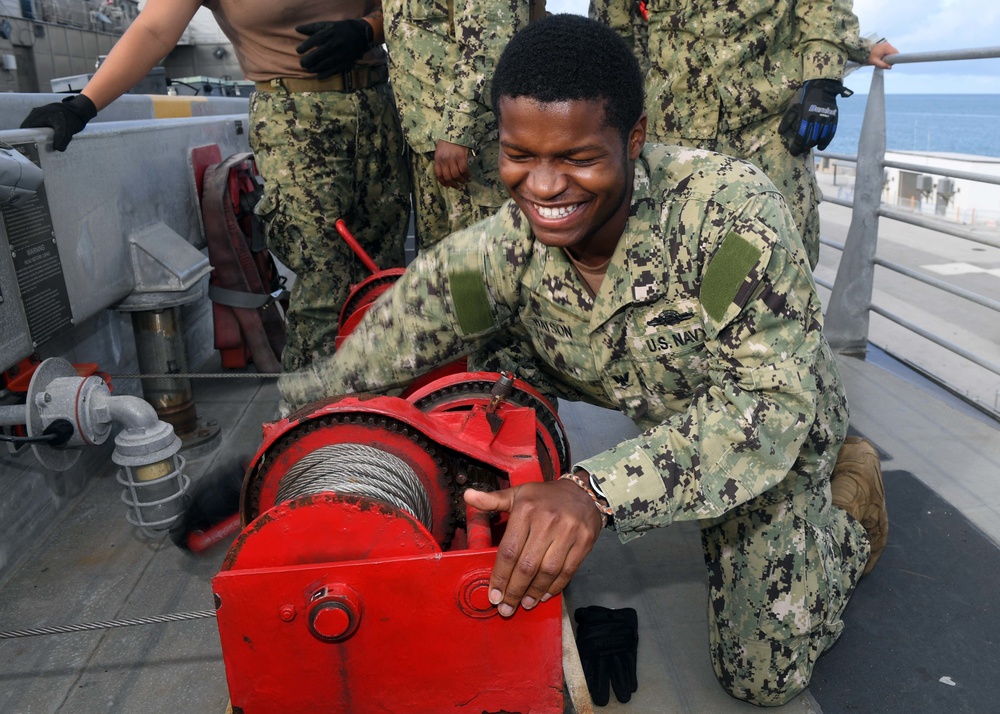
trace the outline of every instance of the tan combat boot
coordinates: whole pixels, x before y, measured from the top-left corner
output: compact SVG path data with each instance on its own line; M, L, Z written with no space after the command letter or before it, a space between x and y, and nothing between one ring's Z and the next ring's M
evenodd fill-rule
M845 510L863 526L870 542L871 554L862 574L867 575L874 567L886 545L889 527L879 456L874 446L866 440L855 436L848 436L841 448L831 479L832 503Z

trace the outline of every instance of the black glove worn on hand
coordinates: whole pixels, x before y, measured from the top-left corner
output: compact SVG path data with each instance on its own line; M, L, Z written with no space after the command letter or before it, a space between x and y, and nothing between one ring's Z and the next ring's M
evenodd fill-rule
M854 93L845 87L838 81L830 79L807 80L793 98L783 116L778 129L792 155L797 156L816 146L821 150L825 149L834 137L838 121L837 96L848 97Z
M302 57L300 61L301 68L316 74L321 80L350 69L356 60L362 56L374 42L374 31L371 25L363 19L348 19L350 20L311 23L296 27L296 31L309 37L295 49Z
M596 606L577 608L573 616L578 624L576 640L588 688L594 705L605 706L609 701L609 681L619 702L628 702L637 688L637 659L638 627L636 611L632 608L612 609Z
M48 127L54 129L53 146L57 151L65 151L72 137L84 129L87 123L97 115L97 108L90 99L84 95L78 94L66 98L60 102L33 108L19 128L37 128Z

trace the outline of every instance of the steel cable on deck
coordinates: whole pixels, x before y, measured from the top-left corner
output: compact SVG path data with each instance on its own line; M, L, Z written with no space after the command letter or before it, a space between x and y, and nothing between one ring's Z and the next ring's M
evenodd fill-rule
M405 461L380 449L359 444L344 443L324 446L311 452L292 465L282 479L276 498L279 503L303 496L329 492L361 496L385 501L417 518L427 529L432 529L430 499L420 479Z
M121 374L109 374L110 379L196 379L200 378L213 379L277 379L284 373L260 373L254 372L244 373L240 372L214 373L180 373L145 374L141 373Z
M27 629L0 632L0 640L43 635L59 634L125 627L138 625L157 624L190 620L212 618L216 617L215 610L150 616L146 617L69 625Z

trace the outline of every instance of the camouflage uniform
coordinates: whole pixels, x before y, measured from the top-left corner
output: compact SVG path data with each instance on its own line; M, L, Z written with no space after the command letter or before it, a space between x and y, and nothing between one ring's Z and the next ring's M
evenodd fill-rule
M404 144L389 83L350 92L288 92L276 86L276 91L253 93L250 105L250 141L260 172L265 178L265 194L255 211L267 221L268 247L297 277L289 302L287 343L282 355L283 368L287 371L304 368L319 355L334 353L339 313L352 285L371 274L336 232L334 222L341 217L380 268L402 266L409 211L409 178L403 159Z
M650 136L653 141L703 148L749 160L761 168L783 193L804 242L811 266L817 265L819 250L819 221L817 208L821 198L811 153L791 157L776 130L784 111L805 80L824 78L842 80L846 59L866 63L871 44L860 40L851 0L744 0L738 3L718 3L713 0L648 0L648 69L646 85ZM639 20L634 0L592 0L591 16L606 23L634 44Z
M292 406L343 391L392 391L441 362L469 353L472 368L513 367L506 359L525 360L520 375L558 395L622 411L646 431L575 466L591 472L614 510L614 526L624 541L677 520L699 520L710 583L712 660L721 683L735 696L760 704L782 704L807 686L816 658L836 640L844 626L840 617L871 550L862 526L832 505L829 478L847 428L847 408L836 365L822 334L821 307L804 253L780 194L758 170L742 161L700 150L648 145L636 165L630 217L598 293L593 301L563 252L534 241L528 224L512 201L491 219L464 230L417 258L394 289L375 305L334 359L318 363L309 372L283 376L278 384ZM408 345L405 351L385 350L384 345Z
M498 129L490 101L489 77L507 41L529 20L528 0L472 0L456 5L448 0L387 0L383 2L386 40L391 52L391 77L400 111L403 130L411 150L417 235L422 247L429 247L450 233L492 215L508 196L497 171ZM470 180L462 190L442 187L434 176L434 154L439 139L470 148Z

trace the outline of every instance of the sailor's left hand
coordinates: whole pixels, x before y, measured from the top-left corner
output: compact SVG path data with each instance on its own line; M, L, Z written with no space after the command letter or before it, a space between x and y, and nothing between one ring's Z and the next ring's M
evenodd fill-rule
M568 479L550 482L534 483L494 492L467 490L464 495L467 504L484 511L501 511L510 513L504 535L499 545L490 581L489 599L503 617L511 617L519 605L528 609L560 593L572 578L600 535L604 519L586 492Z
M834 137L838 124L837 97L849 97L854 93L845 87L839 80L824 78L806 81L793 97L780 122L778 130L792 156L798 156L809 151L814 147L824 151Z
M469 148L443 140L437 140L434 162L435 175L440 184L449 188L461 189L472 177L468 165Z

